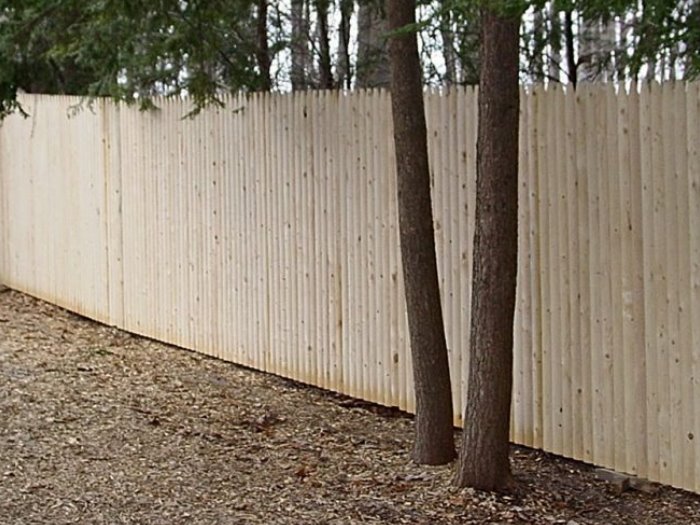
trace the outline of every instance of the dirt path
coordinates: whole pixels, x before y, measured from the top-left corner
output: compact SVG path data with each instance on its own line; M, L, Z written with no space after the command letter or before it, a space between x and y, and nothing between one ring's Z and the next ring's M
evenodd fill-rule
M653 494L630 490L618 495L612 487L596 479L588 466L514 446L513 461L520 491L508 497L451 488L449 467L423 468L409 462L412 420L397 413L352 402L345 398L117 331L13 291L0 292L0 523L210 524L453 523L540 523L544 524L621 523L700 523L700 497L663 487Z

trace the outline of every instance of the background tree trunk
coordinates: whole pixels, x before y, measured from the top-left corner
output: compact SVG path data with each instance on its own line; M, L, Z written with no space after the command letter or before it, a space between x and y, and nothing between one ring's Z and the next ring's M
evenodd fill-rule
M306 0L292 0L291 5L291 47L292 63L290 76L293 90L303 90L309 87L308 79L309 59L309 45L308 22L306 14Z
M602 34L602 42L601 57L598 58L602 63L603 81L608 82L612 82L616 81L617 63L616 53L617 45L617 31L615 19L613 18L603 23Z
M442 42L442 52L445 63L445 76L444 81L447 86L460 82L457 76L457 68L456 55L454 45L454 36L452 24L452 18L450 10L446 9L441 15L440 26L440 31ZM446 4L445 0L443 0L442 4Z
M360 3L358 14L358 34L357 39L358 47L356 65L356 84L358 88L389 87L390 81L390 74L386 40L387 28L387 21L381 2L377 0L365 0Z
M509 450L509 426L512 383L513 341L513 320L515 303L517 260L518 145L519 105L518 64L519 17L506 18L484 7L482 11L482 34L478 129L476 209L476 229L474 241L474 262L472 294L472 320L470 338L470 361L463 438L459 464L455 481L457 485L492 490L504 487L510 481Z
M579 57L581 64L579 71L579 82L592 82L596 80L599 72L596 65L596 46L600 37L599 22L598 18L581 15L579 17L579 32L578 37Z
M415 440L413 454L415 462L427 464L445 464L455 457L450 377L439 290L431 203L430 180L421 75L416 35L411 33L392 37L390 41L392 108L397 166L400 238L416 398ZM386 4L390 30L395 30L415 22L415 1L403 0L388 0Z
M542 9L535 9L533 20L534 27L533 32L533 60L530 66L531 74L535 82L540 82L547 77L548 73L545 64L544 54L546 47L546 33L545 14Z
M562 62L561 56L562 42L561 43L562 31L561 22L559 12L552 1L549 8L548 19L549 32L548 36L549 42L548 71L548 79L561 82L561 77L562 70L561 66Z
M261 83L261 89L264 91L270 91L272 86L270 70L271 62L269 50L267 24L268 18L267 14L268 6L267 0L258 0L257 7L256 34L257 39L256 54L256 60L260 71Z
M575 39L573 29L573 14L572 9L566 9L565 11L564 34L566 46L567 70L569 81L575 89L578 81L578 63L576 59L575 48Z
M340 0L340 19L338 32L339 36L338 49L337 69L338 87L341 88L351 89L352 85L352 81L351 60L349 51L350 39L350 26L354 8L354 0Z
M478 81L480 57L479 56L480 22L478 13L474 17L470 11L467 17L463 17L456 21L457 32L455 34L457 37L459 51L457 60L459 64L459 83L469 85L477 85Z
M329 0L316 0L317 21L319 48L319 89L332 89L334 82L332 71L331 57L329 36L328 23Z

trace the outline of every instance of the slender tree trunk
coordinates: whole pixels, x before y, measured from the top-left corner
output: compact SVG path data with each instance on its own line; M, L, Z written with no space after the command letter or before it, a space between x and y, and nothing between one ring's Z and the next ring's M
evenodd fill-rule
M519 59L519 17L502 15L488 8L482 8L481 68L479 94L476 207L476 230L474 240L474 266L472 284L472 318L470 338L470 362L462 447L455 481L457 485L489 490L501 489L510 482L509 447L509 426L512 383L513 343L513 325L515 301L517 261L518 145L519 107L518 65Z
M573 18L571 9L567 9L565 12L565 24L564 28L566 48L567 64L567 72L570 82L575 89L578 79L577 75L578 71L578 66L575 55L573 27Z
M444 464L454 459L453 416L450 377L438 282L431 201L426 129L423 100L421 72L415 33L391 37L390 44L392 107L398 186L398 200L401 249L414 375L416 402L415 439L413 455L415 461L426 464ZM415 0L386 0L390 30L394 30L415 23Z
M388 87L390 83L390 75L386 41L387 23L381 0L364 0L359 4L358 17L358 48L356 66L356 83L358 88Z
M261 89L264 91L270 91L271 87L271 76L270 72L271 62L269 50L267 24L268 20L267 12L268 8L267 0L258 0L257 6L256 35L257 39L256 54L256 60L260 71L261 83Z
M349 50L350 40L350 25L352 16L354 9L354 0L340 0L340 9L339 36L338 53L337 68L338 86L341 88L351 89L352 85L352 81L351 62Z
M332 89L334 82L331 66L331 60L329 36L328 23L328 4L329 0L316 0L317 22L319 46L319 88L324 89Z
M659 54L658 62L659 68L660 81L663 82L666 80L668 58L667 54L665 50L661 50Z
M308 82L309 48L308 21L306 15L306 0L292 0L291 5L291 24L292 28L291 41L291 53L292 57L291 80L293 90L303 90L309 87Z

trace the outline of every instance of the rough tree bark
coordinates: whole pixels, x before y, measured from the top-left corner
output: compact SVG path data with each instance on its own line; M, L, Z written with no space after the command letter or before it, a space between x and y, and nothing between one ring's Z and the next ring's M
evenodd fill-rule
M494 490L504 488L510 481L509 448L509 423L512 386L513 334L517 263L518 145L519 107L518 64L519 16L501 14L484 7L482 11L481 66L480 75L477 158L476 229L474 240L474 266L472 282L472 314L470 338L470 360L463 440L455 483L460 486L471 486L479 489Z
M438 282L431 201L429 169L421 74L416 37L413 32L391 36L389 45L395 150L397 166L400 239L416 400L415 440L412 456L416 462L426 464L443 464L451 461L455 455L453 432L453 417L450 378ZM387 0L386 4L390 31L415 23L415 0Z

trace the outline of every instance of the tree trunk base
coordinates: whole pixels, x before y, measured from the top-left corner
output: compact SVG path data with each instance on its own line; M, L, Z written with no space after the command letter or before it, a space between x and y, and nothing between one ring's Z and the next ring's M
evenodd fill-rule
M479 490L504 494L513 494L519 492L520 487L510 471L503 475L497 476L480 473L476 471L465 471L459 466L453 480L453 485L460 488L470 487Z

